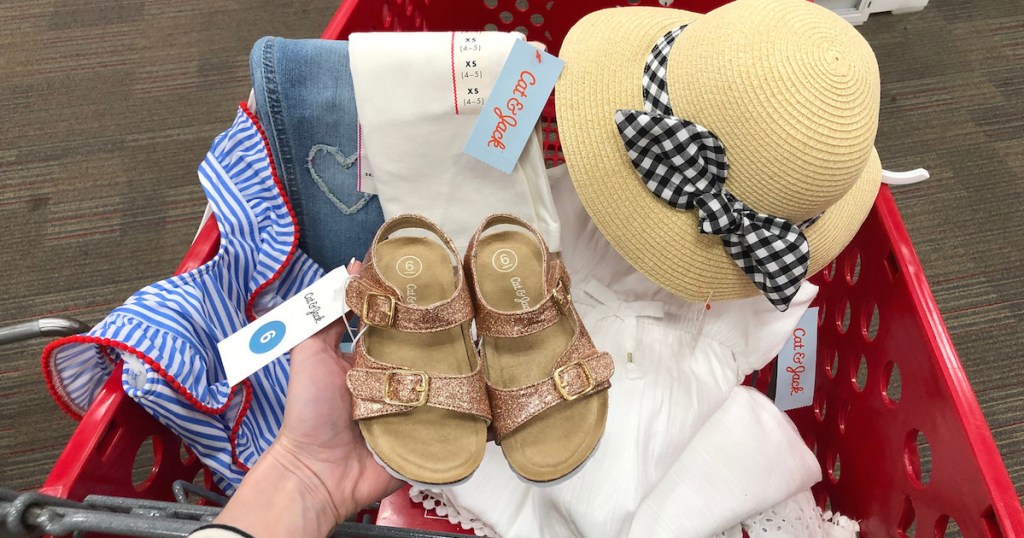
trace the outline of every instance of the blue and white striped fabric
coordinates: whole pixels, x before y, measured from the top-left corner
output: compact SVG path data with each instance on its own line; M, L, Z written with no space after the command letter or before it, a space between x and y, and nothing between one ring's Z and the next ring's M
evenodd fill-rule
M137 292L88 333L64 339L43 358L46 372L56 395L73 413L84 414L118 359L124 361L122 384L125 392L176 434L215 472L217 486L232 493L246 471L273 440L282 422L288 375L288 357L273 362L233 389L227 383L216 343L246 325L251 311L264 312L317 280L324 272L297 248L297 232L284 191L276 177L266 143L252 115L243 106L230 129L217 138L199 169L200 182L212 206L220 229L220 249L214 259L193 271L155 283Z

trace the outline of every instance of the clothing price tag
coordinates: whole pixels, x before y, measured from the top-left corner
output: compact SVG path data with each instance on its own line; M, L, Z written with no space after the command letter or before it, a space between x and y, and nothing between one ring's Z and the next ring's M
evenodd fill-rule
M516 40L464 148L464 152L505 173L511 173L521 154L544 108L564 65L563 61L524 42Z
M778 356L775 404L782 411L810 406L813 399L816 369L818 307L812 307L807 309Z
M234 386L343 315L349 310L345 304L345 290L350 277L345 267L339 267L238 331L218 343L218 348L229 384Z

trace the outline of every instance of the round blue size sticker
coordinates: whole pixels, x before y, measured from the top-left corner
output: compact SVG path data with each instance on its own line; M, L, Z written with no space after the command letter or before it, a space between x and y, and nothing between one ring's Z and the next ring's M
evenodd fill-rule
M283 322L274 320L267 323L256 330L250 339L249 343L249 347L252 352L257 354L261 354L269 352L283 340L287 328Z

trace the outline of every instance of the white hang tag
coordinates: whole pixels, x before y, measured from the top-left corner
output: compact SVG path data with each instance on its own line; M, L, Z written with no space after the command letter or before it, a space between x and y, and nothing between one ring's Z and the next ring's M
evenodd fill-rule
M778 355L775 400L776 406L783 411L805 407L812 404L815 385L817 360L817 331L818 307L813 307L806 310Z
M306 288L218 343L218 348L228 382L232 387L259 370L349 311L345 301L346 286L351 278L344 265L328 273Z

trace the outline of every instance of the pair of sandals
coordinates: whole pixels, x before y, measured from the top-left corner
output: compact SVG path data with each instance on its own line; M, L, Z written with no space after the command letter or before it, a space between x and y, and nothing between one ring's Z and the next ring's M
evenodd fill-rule
M360 316L363 331L354 348L354 365L346 379L352 395L353 414L372 453L391 473L408 482L426 486L453 485L468 479L482 462L489 429L515 474L534 483L552 483L570 474L587 460L603 434L607 413L607 391L614 368L610 355L596 350L571 301L569 277L561 261L550 255L543 239L532 226L513 215L489 216L474 234L462 264L450 238L432 222L418 215L400 215L382 225L358 276L351 280L346 290L346 304ZM470 331L473 319L480 339L479 352Z

